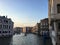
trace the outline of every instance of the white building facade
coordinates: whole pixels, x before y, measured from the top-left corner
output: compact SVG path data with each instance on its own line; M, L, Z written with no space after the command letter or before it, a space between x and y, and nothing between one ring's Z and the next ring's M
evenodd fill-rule
M49 27L50 35L52 40L52 44L55 45L60 45L60 0L48 0L48 9L49 13L48 11L49 23Z
M7 18L7 15L6 17L4 16L0 16L0 37L3 36L12 36L13 34L13 24L14 24L10 18Z

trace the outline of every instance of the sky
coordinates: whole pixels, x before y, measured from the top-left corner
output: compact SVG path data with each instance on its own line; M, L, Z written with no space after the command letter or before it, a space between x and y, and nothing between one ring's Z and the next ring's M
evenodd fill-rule
M41 19L49 17L48 16L48 0L0 0L0 15L3 16L8 16L6 17L11 18L14 23L14 27L18 27L31 26L35 26L36 24L36 23L40 22Z

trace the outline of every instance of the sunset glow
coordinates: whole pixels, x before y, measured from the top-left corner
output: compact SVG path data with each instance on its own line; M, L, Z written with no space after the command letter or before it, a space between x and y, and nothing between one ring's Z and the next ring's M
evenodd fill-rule
M44 0L0 0L0 15L2 15L2 16L7 16L8 18L11 18L14 23L14 27L18 26L23 27L23 26L34 26L37 22L40 22L40 19L48 17L48 6L47 6L47 0L44 1ZM42 2L44 2L42 3ZM45 3L43 4L43 3Z

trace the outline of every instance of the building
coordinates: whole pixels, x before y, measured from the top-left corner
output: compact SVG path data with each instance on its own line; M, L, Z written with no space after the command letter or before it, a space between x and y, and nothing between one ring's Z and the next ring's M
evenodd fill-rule
M33 33L37 32L36 27L35 25L32 29L32 33Z
M15 27L14 29L14 33L15 33L19 34L23 32L23 28L21 27Z
M49 27L50 35L52 40L52 44L55 45L60 45L60 0L48 0L48 9L49 13L48 11L49 23Z
M32 28L32 32L35 33L40 34L40 23L38 23Z
M37 26L38 34L39 36L40 34L40 23L37 23L36 28Z
M46 19L42 19L40 22L40 33L42 36L44 32L49 32L49 29L48 18L44 18Z
M32 27L23 27L23 32L26 33L31 33Z
M12 20L9 18L8 19L6 15L6 17L4 16L0 16L0 37L3 36L12 36L13 34L13 24L14 24Z

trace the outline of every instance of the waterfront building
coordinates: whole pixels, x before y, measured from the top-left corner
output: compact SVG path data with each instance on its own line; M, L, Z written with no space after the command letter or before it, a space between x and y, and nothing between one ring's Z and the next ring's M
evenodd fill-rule
M32 29L32 33L33 33L37 32L36 27L35 25Z
M40 22L40 33L42 36L45 31L46 33L50 31L49 30L48 18L44 18L46 19L42 19Z
M50 36L52 40L52 44L55 45L60 45L60 0L48 0L48 9L49 13L48 11L49 22L49 26Z
M21 27L15 27L14 29L14 33L15 33L19 34L23 32L23 28Z
M38 35L40 35L40 23L37 23L36 26L38 31Z
M38 34L40 34L40 23L38 23L32 28L32 32Z
M31 33L32 27L23 27L23 32L26 33Z
M12 36L13 34L13 24L14 24L12 20L9 18L8 19L6 15L6 17L4 16L0 16L0 37L3 36Z

